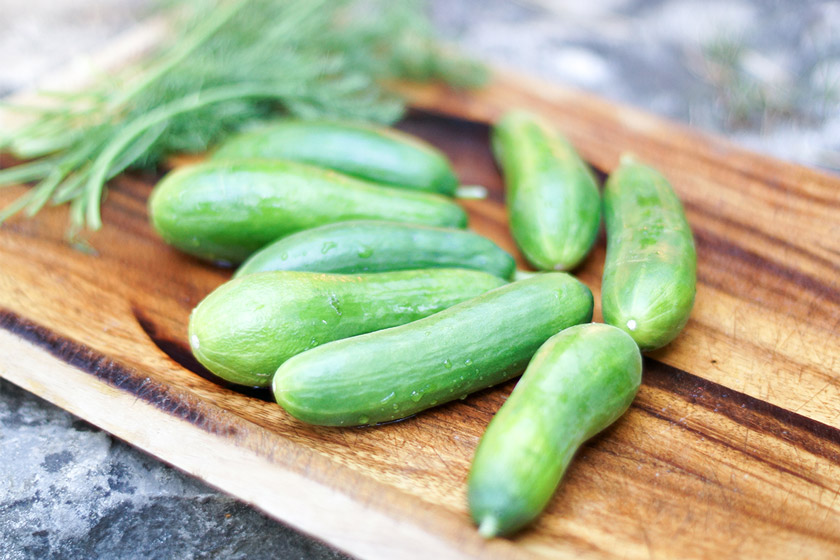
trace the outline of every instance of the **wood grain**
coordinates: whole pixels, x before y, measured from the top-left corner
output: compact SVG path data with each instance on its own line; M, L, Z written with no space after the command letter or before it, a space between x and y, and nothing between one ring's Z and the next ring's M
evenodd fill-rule
M664 171L685 202L698 245L699 281L697 302L688 326L674 343L646 358L643 387L629 412L612 428L583 447L545 515L515 539L484 542L476 535L466 512L465 479L478 437L513 386L511 382L394 424L366 429L334 429L309 427L290 418L262 392L241 392L219 383L190 357L185 338L190 308L230 275L166 247L147 225L146 200L157 176L125 175L115 180L103 210L105 228L87 239L94 252L82 252L65 241L66 210L50 208L31 221L15 220L0 227L0 374L167 461L348 552L366 558L807 558L840 557L840 292L838 288L840 179L755 155L674 124L568 90L502 74L488 90L469 95L432 87L407 90L417 110L400 126L441 146L452 158L462 181L487 185L489 200L462 202L470 213L471 227L515 252L506 224L502 184L489 151L487 123L508 107L524 106L544 114L568 135L601 173L610 171L626 149ZM577 274L597 295L605 249L602 238ZM0 204L23 192L22 186L0 192Z

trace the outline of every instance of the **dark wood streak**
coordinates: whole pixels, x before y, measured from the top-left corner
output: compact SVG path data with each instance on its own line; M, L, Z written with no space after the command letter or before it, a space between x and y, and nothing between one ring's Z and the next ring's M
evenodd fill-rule
M734 422L756 432L772 436L840 465L840 430L770 403L733 390L650 358L644 358L644 384L670 393L693 405L697 405L727 417Z
M213 419L203 412L198 401L175 394L169 387L92 350L88 347L60 336L46 328L5 309L0 308L0 327L19 336L68 364L92 375L96 378L121 391L128 393L170 415L186 421L207 432L227 436L235 436L238 432L236 427Z
M713 212L709 209L695 203L683 201L684 206L693 213L699 214L709 219L716 221L744 232L752 234L779 247L783 247L806 257L839 273L840 273L840 261L834 261L808 251L806 247L794 244L782 237L776 236L755 227L747 223L734 220ZM829 247L825 249L832 251Z
M840 197L833 198L816 195L799 189L795 189L777 180L767 178L766 173L766 169L762 169L761 174L755 172L749 169L739 168L734 166L728 166L731 171L754 182L758 182L765 186L774 190L815 202L821 206L836 207L840 207Z
M836 489L828 487L803 473L794 471L780 464L758 454L718 437L712 436L705 432L675 421L647 406L635 402L632 407L654 418L674 424L684 430L718 445L722 446L742 454L758 462L769 466L779 472L783 472L820 488L835 495ZM798 527L777 518L764 516L760 511L752 513L776 525L795 532L806 534L815 538L829 542L838 542L837 536L832 534L827 535L810 529L806 527ZM701 476L674 461L655 455L651 455L654 459L668 464L682 472L697 477L702 482L724 490L732 491L731 488ZM825 506L801 494L797 494L798 497L820 508Z
M504 202L504 187L500 172L490 149L490 126L485 123L450 116L427 111L414 109L410 111L408 117L396 125L404 131L424 139L440 148L451 160L462 181L481 185L487 188L487 199L499 202Z
M501 171L492 153L491 142L492 127L489 123L462 118L445 113L414 108L409 111L407 119L397 124L399 128L438 144L444 139L457 138L460 146L445 150L451 156L467 151L478 152L482 155L487 168L492 169L496 180L487 182L484 186L488 187L488 199L504 203L504 184ZM596 178L597 185L602 186L608 178L608 171L595 163L587 161ZM448 134L441 134L441 129L445 129Z
M779 277L786 280L788 284L796 286L836 305L840 305L840 291L831 286L824 283L810 275L799 271L767 258L752 251L734 244L707 229L694 227L694 235L699 252L710 251L726 255L730 260L748 263L752 267L771 273L764 276Z
M705 485L713 486L726 491L733 491L730 487L722 484L719 480L705 476L697 470L691 468L686 464L670 458L657 454L652 451L639 451L653 461L666 464L683 475L693 478ZM710 438L704 433L681 424L665 415L659 413L651 407L641 403L637 400L632 403L632 408L658 420L664 421L715 442L719 443L716 439ZM626 459L638 461L636 456L631 457L626 454L620 453L606 445L598 446L599 440L604 439L609 430L614 428L614 424L584 444L589 452L594 452L606 454L617 459Z
M808 303L796 298L788 284L771 285L761 284L748 284L742 291L733 285L731 277L706 273L702 268L698 273L698 282L706 287L712 288L742 300L763 305L762 299L751 294L753 290L759 288L767 294L771 294L784 302L784 306L777 307L774 311L783 311L790 315L807 316L814 326L821 326L830 330L834 329L831 325L840 324L840 316L831 313L831 307L820 306L813 302ZM822 379L831 379L835 378L828 372L816 371L815 375ZM706 323L705 328L729 336L725 330ZM746 343L757 348L763 348L756 340ZM793 363L799 366L804 364L787 359L787 363ZM808 306L804 310L795 308L800 304ZM824 317L828 319L828 323L817 321Z
M129 223L135 223L139 226L145 226L148 220L148 214L144 208L138 208L136 204L132 204L133 200L131 197L126 195L126 191L118 188L113 188L111 195L104 208L110 210L116 210L130 218ZM150 228L136 227L135 232L144 232ZM152 237L149 232L144 236ZM123 196L112 196L118 193ZM124 227L125 223L120 226Z
M148 198L155 184L166 174L162 171L157 172L128 172L120 176L112 182L109 191L114 190L118 190L129 198L133 199L145 208L147 205Z
M461 117L444 111L438 111L426 108L410 107L406 119L396 126L401 127L402 122L414 120L426 120L435 121L443 125L460 126L477 130L489 130L490 126L489 123L468 118Z

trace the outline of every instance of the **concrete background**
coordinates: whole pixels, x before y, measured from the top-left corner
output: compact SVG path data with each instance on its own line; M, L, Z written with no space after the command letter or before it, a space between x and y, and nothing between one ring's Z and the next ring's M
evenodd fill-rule
M436 23L449 36L455 37L462 48L475 55L657 113L727 137L754 150L815 167L840 173L840 2L831 0L590 0L583 2L558 0L433 1Z
M586 2L538 0L432 0L430 9L440 32L480 58L514 67L722 134L754 150L840 173L840 2L809 0L590 0ZM242 558L331 559L343 556L183 474L36 397L0 379L0 559L47 558ZM0 96L28 87L41 76L65 64L72 56L94 49L145 14L146 0L0 0Z

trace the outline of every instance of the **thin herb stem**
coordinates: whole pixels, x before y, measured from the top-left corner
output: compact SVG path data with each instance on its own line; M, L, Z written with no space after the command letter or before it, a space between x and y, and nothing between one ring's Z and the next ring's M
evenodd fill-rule
M53 205L58 205L66 203L81 195L82 191L82 187L89 168L82 168L82 170L72 173L58 186L52 199Z
M66 174L59 168L55 168L52 173L34 188L31 191L35 193L26 207L26 216L31 217L38 213L50 198L57 187L64 179Z
M264 98L275 98L283 94L289 95L276 85L252 84L225 86L188 95L160 107L140 117L126 125L100 154L94 162L85 186L87 226L95 231L102 227L99 205L109 169L124 150L139 136L143 134L150 128L178 115L227 100L259 97Z
M36 180L40 180L47 177L56 164L56 162L53 158L48 160L39 160L19 165L9 168L0 171L0 187L23 183Z
M0 211L0 224L1 224L10 217L18 212L26 206L35 196L37 191L35 189L31 189L26 192L17 198Z
M134 142L129 147L118 160L113 163L106 176L106 180L110 180L130 166L134 162L142 156L164 132L167 126L167 122L160 122L156 126L152 126L147 130Z
M84 219L86 202L86 198L83 196L79 196L73 199L70 204L70 228L68 232L68 238L73 240L84 225Z
M47 134L40 133L36 135L34 134L29 137L22 137L14 140L11 145L14 153L19 157L27 159L32 159L42 157L59 152L65 149L72 149L74 143L78 141L81 132L77 129L69 128L65 124L65 130Z

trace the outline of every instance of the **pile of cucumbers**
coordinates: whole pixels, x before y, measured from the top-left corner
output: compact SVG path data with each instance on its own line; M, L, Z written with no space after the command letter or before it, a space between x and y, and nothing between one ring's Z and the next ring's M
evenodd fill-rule
M433 147L400 131L348 123L283 120L233 137L203 163L171 172L157 185L149 201L151 224L167 243L198 258L239 267L232 279L208 295L193 311L189 325L189 344L197 359L218 377L243 386L271 387L276 401L296 419L323 426L361 426L399 420L523 374L480 440L468 479L469 510L483 536L509 535L533 521L546 506L580 445L624 414L641 384L641 352L667 345L683 328L694 303L697 254L681 203L662 174L630 157L624 157L600 193L593 173L566 139L533 114L514 110L493 126L492 146L505 178L511 232L523 256L540 272L518 280L513 257L491 241L465 229L468 216L453 199L459 182L447 158ZM591 290L569 273L587 257L597 237L603 213L606 228L607 253L601 292L604 324L591 323L594 302Z

